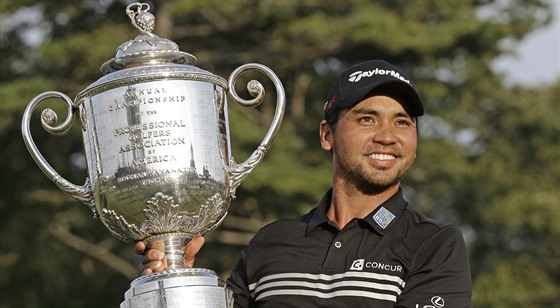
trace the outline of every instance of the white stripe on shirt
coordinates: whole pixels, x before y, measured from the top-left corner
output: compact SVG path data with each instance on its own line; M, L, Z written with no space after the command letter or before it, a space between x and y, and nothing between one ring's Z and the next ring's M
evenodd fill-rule
M289 273L275 274L263 277L257 282L250 285L248 290L252 292L251 296L257 300L268 296L281 295L291 295L312 296L322 298L331 298L341 296L354 296L372 298L396 302L396 296L401 294L403 288L405 283L400 277L385 274L351 271L334 275L299 273ZM378 291L386 291L382 294Z

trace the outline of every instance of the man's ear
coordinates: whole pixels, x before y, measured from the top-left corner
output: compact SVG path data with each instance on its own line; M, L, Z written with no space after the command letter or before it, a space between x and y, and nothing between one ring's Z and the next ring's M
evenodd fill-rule
M327 124L326 120L323 120L320 124L320 136L321 146L324 150L328 151L332 150L333 146L333 137L332 139L333 132L329 124Z

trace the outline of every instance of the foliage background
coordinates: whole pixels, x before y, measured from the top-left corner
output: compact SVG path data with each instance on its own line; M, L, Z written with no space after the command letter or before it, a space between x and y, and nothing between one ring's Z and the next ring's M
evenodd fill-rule
M212 268L225 278L244 245L259 227L278 218L298 216L313 207L330 184L329 154L320 150L317 131L324 97L334 77L343 68L363 60L381 57L404 69L413 78L426 106L427 114L421 118L418 160L403 184L409 200L427 214L459 224L469 245L476 307L560 307L560 221L558 188L560 184L560 125L558 108L560 81L537 87L505 86L503 77L490 71L490 62L507 51L504 40L518 40L552 20L548 3L538 0L493 1L489 0L415 0L277 1L257 0L158 0L149 2L156 17L156 34L177 42L181 49L198 57L198 66L226 78L239 65L254 61L273 68L285 85L288 102L285 119L279 134L263 163L242 184L226 221L207 237L207 243L197 259L197 266ZM60 192L38 169L22 143L20 125L24 108L35 95L48 90L58 90L72 97L100 77L99 66L114 56L116 47L138 34L125 15L126 0L68 0L64 1L0 0L0 162L0 307L101 307L118 306L139 262L130 244L113 239L85 206ZM79 123L63 136L48 134L40 127L37 115L32 122L33 137L44 155L60 174L75 183L83 183L86 174ZM230 105L230 120L235 157L239 161L247 157L262 139L275 108L269 101L251 111ZM61 117L66 117L55 100L44 104L58 110Z

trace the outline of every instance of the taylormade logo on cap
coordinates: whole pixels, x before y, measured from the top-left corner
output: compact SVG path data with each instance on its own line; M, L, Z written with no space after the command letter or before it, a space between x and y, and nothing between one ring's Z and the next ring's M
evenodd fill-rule
M356 82L360 81L363 77L370 77L374 75L389 75L396 78L409 84L411 84L411 82L400 75L400 73L393 70L385 70L377 68L375 70L365 71L357 71L353 73L350 74L348 81L352 82Z
M421 116L424 112L422 103L412 83L404 72L400 69L383 60L371 60L354 65L342 72L331 87L324 105L324 118L329 121L335 122L337 113L334 110L349 108L357 104L369 95L381 95L385 94L390 95L400 102L406 105L405 111L414 116Z

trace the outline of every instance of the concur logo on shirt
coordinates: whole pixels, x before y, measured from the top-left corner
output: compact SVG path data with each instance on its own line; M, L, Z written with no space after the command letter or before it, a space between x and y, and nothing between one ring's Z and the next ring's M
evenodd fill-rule
M374 261L370 263L370 261L366 262L365 259L358 259L354 260L350 268L350 270L362 271L364 268L369 269L377 269L385 271L394 272L402 272L403 270L402 266L393 264L393 265Z
M358 259L354 260L350 268L350 270L355 270L362 271L364 266L365 259Z

